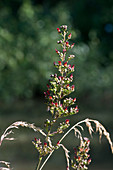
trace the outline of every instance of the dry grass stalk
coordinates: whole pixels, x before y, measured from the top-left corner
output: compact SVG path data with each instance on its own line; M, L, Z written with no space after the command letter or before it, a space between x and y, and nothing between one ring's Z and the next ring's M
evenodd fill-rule
M112 153L113 153L113 144L111 140L110 135L104 127L100 122L96 120L90 119L86 118L88 119L85 119L77 123L69 129L59 141L60 143L73 129L75 133L75 137L76 136L79 138L80 138L82 144L82 135L80 131L77 127L78 127L82 128L80 129L83 130L83 128L81 124L85 123L88 128L89 133L91 136L92 138L92 132L93 134L94 130L91 123L92 122L95 124L96 128L96 132L99 132L99 138L101 142L102 135L104 135L108 141L109 142ZM76 135L77 133L79 135Z
M74 128L74 132L76 137L80 139L81 143L80 145L82 146L83 140L82 134L81 134L80 130L79 130L76 128Z
M63 144L59 144L59 146L61 146L65 152L66 159L67 161L67 170L69 170L69 157L70 157L68 153L71 152L65 148Z
M10 163L5 161L0 161L0 164L3 164L7 167L0 167L0 170L11 170L10 167Z
M26 122L20 121L16 121L18 122L15 122L12 124L5 130L0 139L0 146L2 144L3 140L14 140L14 138L8 138L6 137L13 133L12 129L16 128L17 130L19 127L19 126L28 128L32 129L36 132L40 132L43 136L46 136L46 134L42 131L43 130L37 127L32 123L32 124Z
M69 153L68 155L69 151L64 147L65 146L61 144L61 141L73 130L74 130L75 136L79 138L82 146L83 139L82 134L80 130L84 130L83 126L81 124L85 123L88 128L89 133L92 137L92 132L93 134L94 130L91 123L93 122L95 124L96 128L96 132L99 132L99 136L100 142L103 134L107 139L110 145L112 153L113 153L113 144L111 140L110 135L104 127L100 122L96 120L90 119L86 118L88 119L85 119L77 123L68 130L59 141L60 144L58 145L60 146L64 149L67 162L67 170L69 170ZM26 122L20 121L18 121L14 123L9 126L4 132L1 137L0 141L0 145L2 144L3 140L14 140L14 138L7 138L7 136L13 133L12 129L14 128L18 129L20 127L18 126L30 128L34 130L35 132L39 132L44 136L46 137L47 141L48 141L50 146L52 146L51 140L50 137L48 137L47 136L43 131L43 130L37 127L33 124L31 124ZM49 154L47 158L40 168L40 170L44 167L45 164L48 160L54 151L53 149L50 154ZM10 168L8 167L4 169L3 168L2 166L2 169L0 169L1 170L10 170ZM1 162L3 163L2 160ZM5 161L4 162L5 164Z
M99 132L99 139L101 140L103 134L107 139L110 145L110 147L113 154L113 144L110 137L110 135L104 127L99 121L96 120L93 120L93 119L89 119L88 118L81 121L77 123L73 126L63 135L63 137L59 140L59 143L61 143L63 139L73 130L74 130L75 136L79 138L81 143L81 146L83 142L83 138L81 133L80 130L78 128L80 128L83 131L84 129L81 124L85 123L88 128L89 133L91 135L92 138L92 134L94 132L94 130L92 126L91 122L93 122L95 125L96 126L96 132ZM63 146L63 149L65 150L66 158L67 159L67 166L68 168L67 169L69 170L69 167L68 167L69 155L68 154L69 151L66 149L66 150L64 149L64 146L61 144L59 144ZM48 155L47 159L45 161L41 167L40 170L42 170L43 167L44 167L45 164L48 160L50 157L53 154L54 150ZM66 150L68 151L67 153Z

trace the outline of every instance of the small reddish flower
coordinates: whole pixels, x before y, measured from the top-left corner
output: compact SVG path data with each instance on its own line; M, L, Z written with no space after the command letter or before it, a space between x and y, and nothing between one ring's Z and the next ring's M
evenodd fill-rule
M49 96L49 99L52 100L52 96Z
M37 142L37 138L35 137L34 136L35 142Z
M55 103L55 106L58 107L58 103Z
M62 104L60 104L60 107L62 107Z
M76 100L76 98L74 98L73 101L74 103Z
M68 68L69 69L71 70L71 65L69 63Z
M87 154L89 152L89 148L86 148L85 151Z
M63 53L66 52L66 49L63 49Z
M74 91L75 86L73 84L71 87L72 91Z
M74 64L71 68L72 71L74 71Z
M51 101L51 105L54 105L53 101L52 103Z
M61 33L61 31L58 27L57 29L58 33Z
M76 111L78 108L78 106L76 106L75 109Z
M67 40L66 45L66 47L69 47L69 42Z
M90 144L90 140L88 140L87 142L88 146Z
M55 50L58 55L59 53L59 52L56 48Z
M74 42L71 46L71 48L73 48L75 43Z
M61 61L58 61L59 66L63 65L62 64Z
M45 148L47 145L47 143L45 141L44 144Z
M78 158L79 162L81 159L81 157L79 155Z
M92 163L91 162L91 157L88 161L88 164Z
M68 36L68 39L71 39L71 35L72 37L71 32Z
M67 67L67 62L65 62L64 65L64 67Z
M71 74L70 76L71 80L73 78L73 74Z
M69 88L69 84L65 86L67 87L66 88L68 89Z
M79 110L77 105L75 108L76 112L80 111Z
M83 148L80 148L80 152L83 152Z
M67 124L69 124L69 119L66 119L65 122Z
M58 141L57 144L58 145L61 143Z
M63 110L67 111L67 107Z

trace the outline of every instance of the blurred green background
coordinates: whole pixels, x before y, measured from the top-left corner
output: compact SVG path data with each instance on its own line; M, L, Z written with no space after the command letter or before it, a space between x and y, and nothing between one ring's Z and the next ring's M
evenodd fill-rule
M72 54L77 55L72 64L75 64L76 70L74 77L74 83L76 86L76 91L73 95L77 97L77 103L80 109L80 114L73 116L72 124L77 121L87 117L97 119L104 124L108 131L110 131L112 139L113 140L113 77L113 0L69 0L71 1L57 0L5 0L0 2L0 135L6 127L15 121L20 120L25 120L32 123L33 122L38 126L43 127L43 122L49 115L46 111L46 107L44 103L44 97L43 93L46 89L46 85L51 74L55 72L53 65L53 62L58 60L57 56L55 52L55 48L59 48L56 42L59 38L56 28L63 24L68 25L69 29L72 34L73 42L75 42L75 48L72 49ZM31 142L34 136L39 137L30 130L20 128L20 130L16 130L14 135L18 140L10 142L4 142L0 149L0 160L10 161L15 170L31 170L35 169L38 156L37 152ZM100 146L97 135L93 136L91 148L92 162L89 169L94 170L113 170L113 156L110 151L109 146L105 138L104 137ZM44 170L57 169L61 170L65 169L65 158L61 157L62 152L60 149L50 160ZM72 146L73 136L71 136L66 140L70 148Z

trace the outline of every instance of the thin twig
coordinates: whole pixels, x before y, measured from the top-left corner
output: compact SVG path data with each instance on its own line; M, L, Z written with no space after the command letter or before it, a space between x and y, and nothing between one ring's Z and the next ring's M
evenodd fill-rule
M42 165L40 169L41 170L42 170L42 169L52 154L53 154L54 150L53 149L46 159Z

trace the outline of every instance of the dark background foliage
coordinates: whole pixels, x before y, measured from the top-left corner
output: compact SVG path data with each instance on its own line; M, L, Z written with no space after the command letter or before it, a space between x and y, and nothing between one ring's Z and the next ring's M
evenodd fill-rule
M5 0L0 2L0 83L0 100L10 100L25 98L32 98L37 97L42 94L46 87L46 84L50 74L54 72L53 67L53 61L56 60L56 56L55 52L56 42L59 38L57 34L56 28L63 24L67 24L73 36L73 40L75 43L75 47L72 52L76 55L76 59L73 61L76 66L77 73L76 74L75 82L79 96L83 96L87 94L89 96L96 95L100 97L104 93L112 99L113 92L113 79L112 75L113 67L113 47L112 43L113 35L113 2L110 0L106 1L100 0L94 0L56 1L50 1L22 0Z

